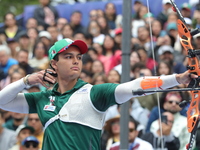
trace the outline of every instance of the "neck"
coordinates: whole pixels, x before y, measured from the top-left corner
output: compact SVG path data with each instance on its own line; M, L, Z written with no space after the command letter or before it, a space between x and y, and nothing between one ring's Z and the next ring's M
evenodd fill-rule
M58 92L60 92L62 94L66 92L67 91L71 90L75 85L77 81L77 79L74 79L69 81L63 80L58 81L59 87L58 88Z

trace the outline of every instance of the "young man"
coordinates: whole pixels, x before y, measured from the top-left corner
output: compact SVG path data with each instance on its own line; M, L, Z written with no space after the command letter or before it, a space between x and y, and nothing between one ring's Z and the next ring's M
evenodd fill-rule
M146 81L157 81L153 84L156 85L161 89L166 89L177 85L181 83L185 84L189 83L191 79L188 72L160 77L145 77L121 84L115 84L111 83L98 85L93 86L79 79L82 67L82 54L87 53L87 46L83 41L79 40L73 41L69 39L62 39L54 44L49 51L49 56L51 65L54 70L45 70L29 75L24 78L9 85L0 91L0 107L12 111L23 113L38 113L40 119L45 129L43 144L42 150L51 149L91 149L100 150L100 141L101 131L104 124L104 119L105 111L112 105L117 104L121 104L129 100L131 98L139 95L132 95L132 90L142 89L146 89ZM52 90L34 93L18 93L28 85L41 84L47 88L45 81L55 83L56 81L54 74L57 74L57 81ZM191 78L197 78L197 76L192 73ZM153 86L149 89L156 89L156 86Z

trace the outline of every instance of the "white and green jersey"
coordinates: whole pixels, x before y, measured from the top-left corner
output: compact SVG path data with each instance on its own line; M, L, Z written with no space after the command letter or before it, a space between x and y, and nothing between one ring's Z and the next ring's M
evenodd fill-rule
M79 123L71 121L72 122L64 122L58 119L51 123L45 130L42 150L59 150L63 149L70 150L96 150L100 149L100 145L101 129L97 129L89 126L90 125L83 125L83 123ZM35 93L26 93L25 96L29 106L29 113L38 113L41 121L44 126L48 120L57 115L61 109L68 101L72 94L78 90L82 87L87 84L87 83L79 79L74 88L62 94L57 92L58 84L55 85L53 89L48 91ZM93 105L96 110L100 112L104 112L112 105L116 104L115 99L114 91L118 84L114 84L108 83L109 84L95 85L91 87L90 93L91 105ZM93 114L86 113L88 108L84 108L86 110L84 115L86 118ZM90 122L95 122L98 120L94 119ZM73 107L70 110L73 112ZM77 101L75 98L73 101ZM77 108L74 110L77 111Z

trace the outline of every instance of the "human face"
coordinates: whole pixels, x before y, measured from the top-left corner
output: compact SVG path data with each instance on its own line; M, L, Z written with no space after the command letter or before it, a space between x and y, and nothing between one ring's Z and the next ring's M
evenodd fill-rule
M28 53L27 53L23 51L22 51L18 53L17 59L19 63L25 62L23 63L28 63Z
M33 134L31 132L29 129L22 129L19 133L17 139L18 137L18 140L20 143L27 137Z
M130 65L132 66L136 63L140 61L138 54L136 52L132 52L130 56Z
M119 120L117 121L115 121L111 123L111 130L113 135L119 134L120 132L120 124Z
M138 37L140 41L146 41L149 37L149 31L144 27L139 27L138 30Z
M110 50L111 49L113 48L114 44L114 40L109 36L105 36L104 43L103 44L105 48Z
M112 70L108 73L108 77L106 78L108 78L108 82L111 83L119 83L120 81L120 75L118 74L116 70Z
M32 113L34 114L29 114L28 118L28 122L27 122L30 127L31 125L34 129L36 134L41 132L42 131L42 127L43 127L40 120L38 116L38 114Z
M179 93L171 93L171 92L166 95L166 100L163 106L165 110L166 110L174 114L175 113L179 112L181 109L179 106L179 102L180 103L182 99Z
M42 43L38 43L35 50L35 56L37 59L41 59L45 57L45 48L43 44Z
M104 68L102 63L99 61L97 60L93 62L92 67L92 72L95 73L100 73L104 72Z
M166 63L162 62L161 62L159 66L159 67L158 71L160 75L168 75L170 73L170 69L167 65Z
M1 66L6 65L7 62L9 57L6 53L5 51L0 51L0 64L3 65Z
M129 128L129 141L130 143L134 142L135 138L138 136L138 132L135 128L135 124L133 122L129 122L129 126L128 124Z
M82 68L82 55L77 47L73 46L70 46L68 49L60 53L58 57L59 57L59 59L58 61L54 61L53 59L52 64L53 68L55 68L55 69L58 74L58 78L63 79L77 79L80 75Z

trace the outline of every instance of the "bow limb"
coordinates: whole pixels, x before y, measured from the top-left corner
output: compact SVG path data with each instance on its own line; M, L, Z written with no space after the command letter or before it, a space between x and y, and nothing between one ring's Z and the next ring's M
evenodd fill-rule
M194 49L191 43L192 37L192 35L196 34L200 31L198 29L194 32L192 33L188 27L187 27L183 17L175 4L172 0L170 0L172 4L174 9L177 13L178 14L178 18L177 23L178 33L180 37L180 41L185 50L187 51L188 55L188 67L187 67L190 73L198 75L198 78L194 79L192 79L188 86L190 88L199 88L200 78L200 73L199 60L197 55L199 55L199 50L194 50ZM191 98L190 105L187 112L187 122L188 132L190 132L191 133L190 140L186 148L188 149L186 150L192 150L192 148L196 138L196 131L198 126L200 113L200 91L198 90L192 90L191 92L190 90Z

